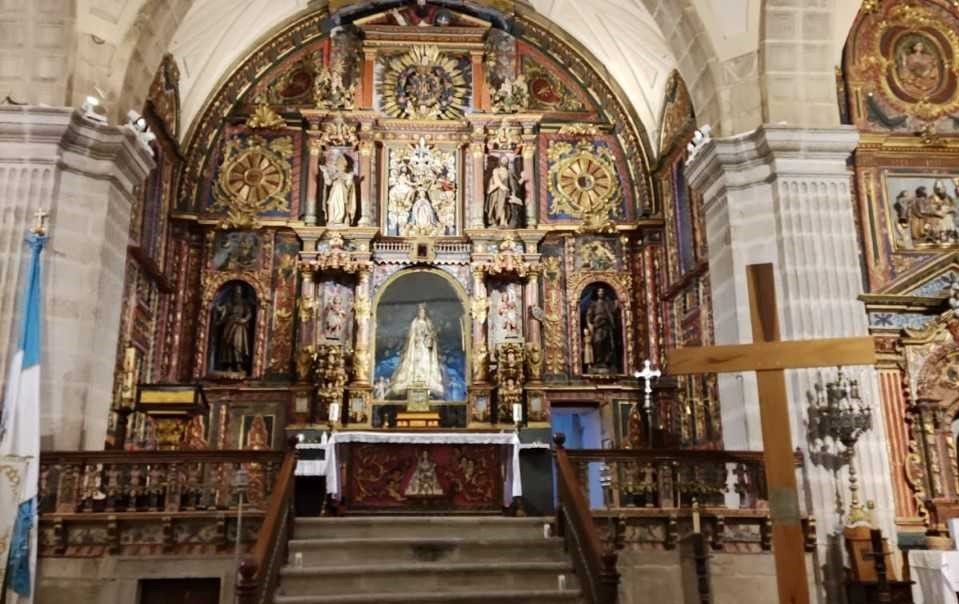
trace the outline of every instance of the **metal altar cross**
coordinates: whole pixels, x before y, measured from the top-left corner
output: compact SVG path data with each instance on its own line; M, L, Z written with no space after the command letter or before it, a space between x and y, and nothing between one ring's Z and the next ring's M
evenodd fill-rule
M763 460L766 477L779 598L781 604L808 604L809 598L794 457L790 427L789 403L785 381L785 369L851 365L874 365L876 361L875 344L872 337L837 338L799 341L781 341L772 264L747 265L747 279L753 344L674 349L667 353L668 365L671 375L756 371L764 448Z
M36 219L36 223L32 231L35 235L42 236L46 234L46 220L49 215L43 208L38 208L34 215Z
M645 383L644 390L644 407L648 428L648 445L651 449L653 445L654 424L652 412L652 400L651 396L652 390L651 384L654 379L658 379L662 374L661 370L657 369L653 369L651 361L647 359L644 363L643 371L635 371L634 378L639 379L643 379Z

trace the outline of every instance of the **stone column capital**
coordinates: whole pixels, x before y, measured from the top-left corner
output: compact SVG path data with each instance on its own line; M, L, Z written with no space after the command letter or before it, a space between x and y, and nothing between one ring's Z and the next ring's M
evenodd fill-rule
M66 107L14 106L0 106L0 161L19 163L60 163L64 169L98 179L107 179L130 195L155 166L151 153L139 140L135 132L129 128L101 123L86 117L78 110Z
M858 144L860 132L853 126L842 126L834 128L799 128L780 125L764 125L752 131L728 137L716 138L707 141L687 166L686 174L689 184L694 188L708 194L712 188L742 189L782 177L819 177L834 178L838 175L848 174L847 160Z

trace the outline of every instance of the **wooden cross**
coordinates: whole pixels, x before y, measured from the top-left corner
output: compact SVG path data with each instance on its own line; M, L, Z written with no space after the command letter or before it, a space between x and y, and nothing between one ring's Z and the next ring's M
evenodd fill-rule
M767 485L779 598L781 604L808 604L809 598L804 549L789 418L789 406L784 373L785 369L850 365L875 365L876 359L873 337L863 337L792 341L781 342L773 272L771 263L747 266L747 280L752 328L752 344L677 349L667 352L667 371L675 375L756 371L764 452L763 456Z

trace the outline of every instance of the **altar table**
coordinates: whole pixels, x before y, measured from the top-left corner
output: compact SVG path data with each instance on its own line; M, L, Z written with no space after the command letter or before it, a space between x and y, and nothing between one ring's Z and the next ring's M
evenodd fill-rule
M333 470L340 467L341 445L383 445L384 459L392 458L387 451L398 445L446 445L454 447L462 459L461 463L469 466L470 471L484 466L484 462L489 460L489 456L484 454L483 444L509 448L503 476L499 473L499 458L494 459L497 469L496 475L503 483L495 486L501 491L503 505L510 505L514 497L521 497L523 492L520 471L520 449L524 448L515 432L486 433L468 432L404 432L344 431L333 433L324 443L298 446L299 448L324 449L324 461L305 464L301 461L297 469L298 475L325 475L327 494L336 499L341 499L345 489L341 482L340 472ZM409 481L409 470L403 470L407 474L402 478ZM374 452L378 449L365 449Z
M911 577L915 582L912 587L913 599L914 604L958 604L957 594L959 590L959 551L951 550L910 550L908 554L910 573Z

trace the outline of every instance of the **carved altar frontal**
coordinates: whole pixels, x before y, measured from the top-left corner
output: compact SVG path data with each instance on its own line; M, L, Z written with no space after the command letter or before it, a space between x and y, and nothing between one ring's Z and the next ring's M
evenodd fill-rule
M354 444L346 445L344 504L349 511L385 511L401 509L405 511L501 511L503 506L503 447L493 444Z

